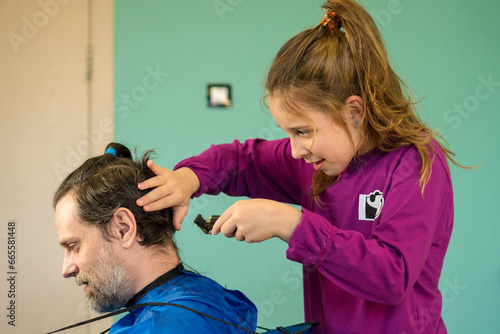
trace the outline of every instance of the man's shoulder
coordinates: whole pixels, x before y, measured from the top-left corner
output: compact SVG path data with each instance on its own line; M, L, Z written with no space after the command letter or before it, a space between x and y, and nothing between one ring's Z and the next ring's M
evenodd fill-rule
M227 325L220 321L214 320L214 318L237 324L245 323L245 326L251 327L255 326L257 311L253 303L243 294L236 290L228 290L210 278L193 273L184 271L181 275L149 292L138 304L151 304L133 311L114 325L110 334L141 333L184 333L188 332L219 333L223 325L225 331L230 333L232 328L227 329Z
M153 333L166 334L189 333L193 332L202 333L218 333L215 327L206 319L202 316L190 310L170 305L163 306L147 306L143 308L139 314L130 313L112 326L109 334L136 334Z

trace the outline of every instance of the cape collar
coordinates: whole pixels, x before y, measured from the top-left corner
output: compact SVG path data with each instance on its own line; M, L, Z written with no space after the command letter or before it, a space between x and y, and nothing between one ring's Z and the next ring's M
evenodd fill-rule
M180 275L184 269L183 263L179 263L176 267L170 270L156 279L145 287L129 300L125 306L125 307L129 307L135 304L143 297L149 292L155 288L162 285L176 277Z

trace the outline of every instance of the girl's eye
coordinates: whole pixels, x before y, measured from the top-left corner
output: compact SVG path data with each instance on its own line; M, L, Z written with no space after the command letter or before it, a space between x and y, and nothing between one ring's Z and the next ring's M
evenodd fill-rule
M297 130L297 135L302 136L306 136L310 134L310 130Z

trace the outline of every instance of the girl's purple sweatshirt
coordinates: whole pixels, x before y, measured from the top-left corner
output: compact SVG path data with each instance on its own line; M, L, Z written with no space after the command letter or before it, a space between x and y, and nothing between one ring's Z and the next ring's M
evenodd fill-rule
M286 255L288 259L303 264L303 277L305 320L320 322L314 333L388 333L392 334L415 333L447 333L441 315L442 297L437 287L453 224L453 195L449 169L445 157L437 144L433 142L434 157L429 181L423 192L419 182L422 160L414 146L406 146L385 154L375 149L353 161L340 176L339 181L328 188L320 197L321 203L317 205L310 195L313 168L302 159L292 159L289 139L272 140L252 139L242 143L235 141L230 144L214 145L199 155L182 161L174 168L187 167L193 170L200 180L200 189L193 195L225 193L229 195L268 199L300 205L303 213L302 219L291 237Z

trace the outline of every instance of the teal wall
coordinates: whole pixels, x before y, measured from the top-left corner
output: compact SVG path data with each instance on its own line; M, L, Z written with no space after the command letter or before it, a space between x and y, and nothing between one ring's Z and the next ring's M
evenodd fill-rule
M267 110L260 104L266 72L275 53L287 39L305 28L316 25L322 17L321 1L286 0L154 1L116 0L115 110L115 139L141 151L154 147L158 156L157 163L170 169L181 159L199 153L211 144L255 137L274 139L284 136L274 124ZM444 299L443 316L450 333L490 333L500 328L500 250L496 187L500 182L494 169L500 162L497 154L500 137L497 132L500 116L495 111L500 102L500 45L498 41L500 2L493 0L474 2L460 0L422 1L402 0L361 1L375 18L384 36L396 70L423 101L420 106L421 116L446 137L460 163L480 166L472 171L452 167L456 209L455 227L440 284ZM191 223L198 212L207 216L221 213L237 198L204 196L195 200L177 238L183 261L200 272L213 278L229 288L242 290L255 302L260 311L259 324L268 327L303 321L300 266L285 259L286 244L276 239L259 244L240 243L222 236L206 236ZM208 109L205 92L207 83L230 83L233 88L234 106L230 109Z

